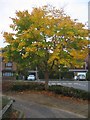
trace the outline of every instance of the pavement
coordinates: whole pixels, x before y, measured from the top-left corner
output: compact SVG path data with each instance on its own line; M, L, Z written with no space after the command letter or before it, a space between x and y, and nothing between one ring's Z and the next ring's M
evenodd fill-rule
M66 97L60 96L56 96L51 93L44 92L40 93L42 92L35 92L27 91L25 92L20 92L16 93L14 92L4 93L8 96L13 99L15 99L16 103L15 101L14 106L17 109L22 110L25 114L26 118L56 118L88 118L88 101L82 100Z

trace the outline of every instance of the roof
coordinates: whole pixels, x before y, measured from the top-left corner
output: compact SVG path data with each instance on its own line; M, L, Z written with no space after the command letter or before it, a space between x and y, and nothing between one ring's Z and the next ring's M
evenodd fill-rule
M69 71L76 72L87 72L89 70L87 69L69 69Z

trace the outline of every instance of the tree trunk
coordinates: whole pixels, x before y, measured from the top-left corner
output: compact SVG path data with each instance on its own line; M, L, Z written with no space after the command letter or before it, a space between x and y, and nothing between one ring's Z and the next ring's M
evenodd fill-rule
M48 71L45 71L45 90L48 90L48 87L49 75Z

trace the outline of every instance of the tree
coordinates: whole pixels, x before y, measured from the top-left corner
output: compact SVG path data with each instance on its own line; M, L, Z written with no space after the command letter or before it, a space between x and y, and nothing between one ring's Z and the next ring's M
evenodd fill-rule
M67 16L62 9L59 10L54 7L50 6L42 6L44 7L37 8L33 8L32 12L30 14L27 10L25 11L17 11L16 14L16 18L11 18L13 22L14 23L10 25L10 28L12 28L14 32L12 33L4 32L4 37L6 41L8 44L6 47L7 51L5 53L8 59L12 59L18 63L16 64L22 65L20 66L24 65L24 67L29 66L37 66L37 68L43 71L45 76L46 84L46 90L48 86L49 73L53 70L55 70L62 69L65 65L68 69L68 67L79 67L83 65L84 63L84 59L87 55L87 51L88 51L87 47L88 41L87 39L88 33L87 29L85 29L83 24L75 21L70 18L70 16Z

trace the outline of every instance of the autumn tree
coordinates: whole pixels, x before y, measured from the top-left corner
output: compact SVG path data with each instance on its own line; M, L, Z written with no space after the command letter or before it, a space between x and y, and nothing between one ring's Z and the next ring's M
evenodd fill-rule
M4 32L4 37L6 41L8 44L6 47L6 55L7 59L11 59L15 61L18 64L24 67L34 66L43 71L45 76L46 86L46 90L48 84L49 74L52 70L56 70L61 69L65 66L68 68L73 67L81 67L84 63L84 59L87 55L87 49L88 39L87 41L88 32L84 25L83 24L71 19L70 16L66 15L62 9L56 9L55 7L49 6L42 6L44 7L34 8L30 14L27 10L25 11L18 11L16 12L16 16L15 18L11 18L13 22L10 26L14 32L10 33L6 32Z

